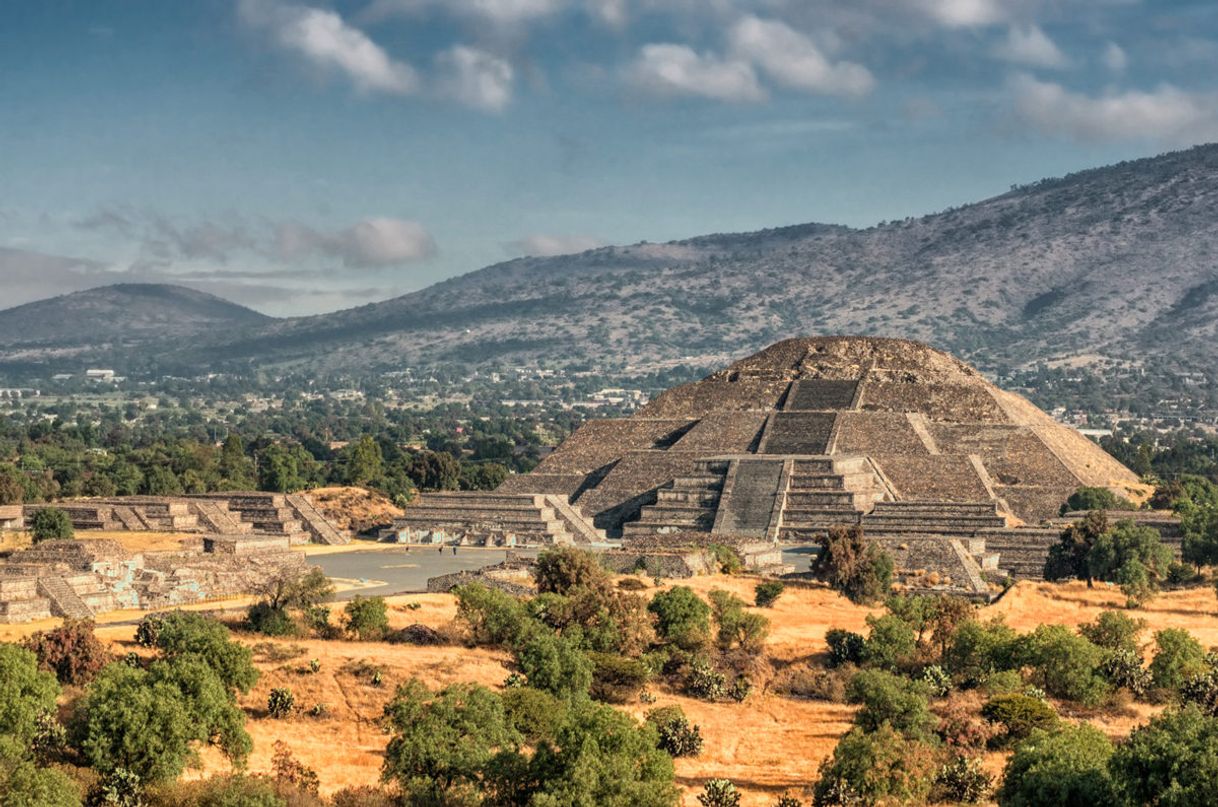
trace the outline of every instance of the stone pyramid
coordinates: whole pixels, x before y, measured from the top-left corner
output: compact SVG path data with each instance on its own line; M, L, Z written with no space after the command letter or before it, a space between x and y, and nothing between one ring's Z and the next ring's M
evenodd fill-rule
M529 474L508 479L498 494L559 494L611 536L696 531L792 540L811 538L837 523L862 523L869 532L970 535L986 529L1037 524L1056 515L1063 501L1081 485L1128 491L1138 484L1137 476L1076 431L1058 423L1021 396L998 389L973 368L947 354L916 342L881 338L827 337L785 340L694 383L667 390L630 418L589 421L573 434Z

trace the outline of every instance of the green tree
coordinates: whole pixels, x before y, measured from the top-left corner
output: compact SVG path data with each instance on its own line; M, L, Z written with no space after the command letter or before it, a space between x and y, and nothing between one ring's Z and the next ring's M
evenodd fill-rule
M454 490L458 488L460 483L460 463L450 454L445 452L423 451L413 456L406 467L406 473L418 489L423 491Z
M523 642L516 652L517 661L531 686L561 697L568 698L587 694L592 683L594 666L592 661L573 639L557 636L547 631L539 631Z
M195 612L175 611L159 616L153 645L167 658L194 656L202 660L215 671L227 690L248 693L260 675L252 662L252 650L232 640L228 628L216 620Z
M839 741L831 758L822 761L814 791L814 804L818 806L846 804L892 804L913 805L924 804L928 800L940 765L938 753L925 742L904 736L886 723L871 731L856 726Z
M225 439L220 454L218 469L221 478L219 488L226 490L246 490L255 487L253 463L246 454L243 440L238 433L232 432Z
M1127 804L1150 804L1165 807L1200 807L1214 803L1215 788L1218 784L1218 718L1205 715L1193 705L1170 711L1151 719L1149 723L1134 730L1126 741L1117 748L1109 766L1116 788Z
M1077 489L1067 500L1061 509L1061 513L1083 511L1132 510L1137 508L1126 499L1117 495L1107 488L1101 487L1088 487L1084 486Z
M37 510L28 522L33 541L37 543L45 540L70 539L74 538L74 529L69 515L61 509L52 507L48 507Z
M571 547L563 546L545 550L538 556L533 574L540 593L550 592L562 595L568 595L581 588L600 590L607 589L610 584L608 572L593 553Z
M1043 805L1103 805L1119 803L1108 767L1113 754L1113 745L1104 734L1090 725L1083 724L1078 726L1065 727L1053 732L1038 731L1018 746L1006 765L1002 786L996 796L1001 807L1039 807Z
M362 641L370 641L379 639L385 635L389 626L386 602L382 596L368 597L357 595L344 606L344 625L347 631Z
M420 803L441 805L462 803L461 796L471 799L485 780L493 759L501 752L515 752L522 738L509 724L500 698L491 691L478 685L456 684L434 694L420 681L412 678L400 686L384 710L386 726L392 736L386 749L382 775L386 781L396 781L405 793Z
M508 477L510 472L508 467L498 462L480 461L476 462L461 462L460 467L459 486L461 490L474 491L487 491L497 489Z
M711 608L691 588L684 586L675 586L669 590L657 593L650 602L648 610L657 616L657 632L661 637L685 650L697 650L709 641Z
M1157 530L1149 527L1141 527L1129 520L1123 520L1100 536L1087 554L1088 571L1091 577L1107 581L1118 582L1132 604L1141 604L1157 592L1161 580L1165 579L1173 559L1170 550L1163 543Z
M151 496L171 496L180 495L183 491L182 484L172 469L166 466L156 464L146 472L142 489L142 493Z
M1088 562L1089 553L1100 537L1108 531L1107 516L1105 510L1091 510L1083 519L1070 525L1063 530L1058 543L1051 547L1045 565L1044 576L1047 580L1084 579L1090 588L1093 582Z
M855 722L866 731L876 731L881 725L888 724L898 731L913 737L927 737L934 722L929 710L925 689L921 684L882 670L865 670L856 674L847 685L846 694L847 702L861 706L855 717Z
M718 628L717 640L721 650L731 650L737 648L750 652L759 652L768 632L769 620L761 614L747 611L745 602L729 592L716 589L709 593L713 615Z
M54 711L60 688L53 674L40 670L37 657L31 651L13 644L0 643L0 758L23 758L26 749L30 748L38 731L40 717Z
M862 660L865 665L896 671L911 662L917 649L916 635L910 624L892 613L878 617L870 615L866 618L871 630L863 648Z
M1207 668L1205 648L1189 633L1183 629L1164 629L1155 633L1156 651L1149 667L1154 687L1177 692L1189 678L1204 673Z
M1118 611L1102 611L1094 622L1081 625L1080 630L1083 636L1098 646L1110 650L1123 650L1136 651L1139 646L1139 637L1147 625L1146 620L1130 617Z
M346 484L364 487L373 486L382 479L384 472L384 464L381 448L371 436L365 435L345 449L342 457L343 473L343 480Z
M873 543L868 543L860 526L835 526L830 528L824 545L816 563L816 571L822 575L834 589L840 592L853 602L866 604L878 601L888 594L894 569L892 558Z
M757 584L754 589L754 602L759 607L771 607L785 591L785 585L781 581L775 580L768 580Z
M0 802L7 807L81 807L80 789L66 774L54 768L46 768L28 760L16 761L6 760L0 757Z
M1106 656L1103 650L1063 625L1040 625L1032 632L1020 638L1015 653L1020 666L1031 667L1032 681L1052 696L1089 705L1097 705L1109 694L1110 688L1099 669Z

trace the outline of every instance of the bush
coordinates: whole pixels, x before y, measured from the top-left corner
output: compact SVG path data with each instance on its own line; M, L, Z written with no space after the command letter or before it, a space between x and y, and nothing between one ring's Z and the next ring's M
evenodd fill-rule
M703 742L699 727L690 723L680 708L675 705L652 710L646 714L646 721L655 726L659 737L659 747L674 757L694 757L701 753Z
M285 609L274 607L264 601L252 605L247 609L246 621L250 629L263 635L279 637L294 635L297 631L296 626Z
M1208 667L1205 650L1198 641L1184 629L1164 629L1155 633L1156 651L1149 668L1154 687L1178 693L1186 681L1191 678L1205 673Z
M330 798L331 807L398 807L402 803L396 796L378 787L368 785L347 786L332 794Z
M828 630L825 637L829 652L829 666L836 667L849 664L857 665L862 663L866 645L866 638L860 634L842 629L833 628Z
M706 781L703 792L697 796L697 800L702 807L738 807L741 797L738 791L729 779L717 778Z
M104 666L115 659L106 646L95 636L93 622L86 620L65 619L60 627L44 632L37 632L24 643L37 657L41 668L53 673L62 684L82 685L93 679Z
M44 767L28 761L0 765L0 796L5 807L81 807L81 798L79 788L69 777L57 769Z
M517 649L516 659L530 686L546 691L557 696L567 698L588 693L593 679L593 662L572 639L557 636L548 632L539 632Z
M1106 487L1088 487L1084 486L1077 489L1067 500L1061 509L1061 513L1076 511L1107 510L1133 510L1138 509L1126 499L1118 496Z
M415 623L388 634L384 637L386 642L393 644L406 644L420 646L435 646L445 644L446 639L439 631L422 624Z
M838 703L845 702L847 681L857 672L853 666L841 668L826 669L810 666L792 666L783 671L772 685L774 691L791 696Z
M870 733L856 726L838 742L831 758L822 762L814 792L814 805L909 804L923 804L927 801L940 766L937 752L925 743L904 737L890 726L884 725Z
M382 638L387 631L389 625L385 599L379 596L367 597L357 595L344 606L344 628L361 641L373 641Z
M1117 789L1127 804L1150 804L1168 807L1214 804L1214 784L1218 779L1218 719L1203 714L1193 705L1179 710L1166 712L1133 731L1126 742L1117 748L1109 767Z
M52 507L45 507L35 512L28 524L33 542L38 543L46 540L69 539L74 538L74 529L70 518L66 512L58 508Z
M623 704L636 698L650 678L650 673L646 665L642 661L611 653L588 653L593 665L591 693L594 698L608 703Z
M888 724L896 730L913 737L927 737L934 723L923 686L904 678L881 670L865 670L858 673L848 684L846 695L849 703L862 705L855 716L855 723L866 731L876 731L881 725Z
M151 648L156 646L164 619L164 614L158 613L154 613L143 616L137 625L134 637L137 644L142 647Z
M1037 730L1047 730L1057 727L1058 717L1052 706L1039 699L1025 694L1011 693L994 696L983 705L981 715L990 722L1002 727L1003 733L994 739L1001 739L1003 744L1021 741Z
M647 590L648 586L646 582L636 577L625 577L618 582L617 586L620 590L627 591L634 591L634 592Z
M657 593L650 602L648 610L657 616L657 631L659 636L685 650L692 651L703 647L709 639L711 608L689 588L684 586L676 586L666 591Z
M711 701L718 701L725 697L727 684L725 675L718 671L704 658L699 657L693 661L686 679L686 689L689 694L700 699Z
M984 750L994 738L1000 734L1004 729L980 716L973 702L960 699L953 699L938 707L936 733L947 747L963 752L976 752Z
M1136 651L1139 645L1138 638L1145 629L1147 624L1145 620L1131 617L1117 611L1104 611L1099 614L1094 622L1081 625L1079 629L1082 635L1097 646L1110 650L1123 650Z
M257 680L259 673L252 663L252 653L250 649L232 640L228 628L217 620L195 612L173 611L148 622L150 632L154 635L153 642L165 658L192 656L204 660L217 674L227 689L247 693Z
M609 584L608 573L593 553L566 546L548 549L539 555L534 570L534 576L539 593L551 593L566 595L577 589L583 588L600 590L607 589Z
M552 742L566 719L568 710L566 702L546 692L528 686L516 686L505 689L501 696L507 726L516 732L528 743L535 745L542 742Z
M1016 666L1014 658L1019 635L999 619L985 623L967 621L958 627L943 658L943 665L957 680L966 685L978 684L993 673L1012 669Z
M457 619L467 625L474 643L507 646L514 645L533 624L523 603L518 598L497 589L492 589L477 583L472 583L454 588L458 604Z
M1097 579L1117 582L1133 607L1142 604L1158 592L1160 582L1166 579L1169 567L1173 561L1171 551L1162 542L1160 534L1154 528L1139 526L1131 520L1124 520L1100 536L1087 554L1088 573Z
M780 581L773 581L765 581L757 584L754 589L755 603L758 607L771 607L785 591L785 585Z
M983 770L981 757L958 756L954 757L939 770L934 785L936 800L954 803L975 804L985 799L992 789L993 778Z
M865 643L862 659L864 665L894 671L906 667L912 661L917 648L914 631L909 624L897 616L890 614L879 617L867 616L867 622L871 629Z
M1018 746L1005 767L1002 786L997 795L998 803L1004 807L1039 807L1043 805L1103 805L1119 803L1108 768L1114 747L1104 734L1089 724L1063 728L1051 733L1038 731Z
M1183 702L1193 704L1204 713L1212 717L1218 717L1218 671L1211 667L1207 672L1189 677L1180 688L1180 697Z
M712 590L709 595L715 620L718 626L718 643L723 650L730 650L737 647L748 652L755 652L760 649L768 632L769 622L763 615L745 610L745 603L737 597L723 590Z
M714 559L719 573L727 575L732 575L740 573L744 567L743 561L740 555L734 548L718 543L713 543L707 547Z
M1144 666L1142 657L1135 649L1121 648L1109 652L1099 668L1100 674L1115 688L1127 690L1133 697L1140 699L1147 695L1153 683L1151 672Z
M1063 625L1042 625L1019 640L1017 655L1023 666L1032 667L1032 681L1052 696L1089 705L1097 705L1110 693L1110 687L1098 670L1104 658L1103 650Z
M854 602L864 604L876 602L882 599L890 590L894 568L892 558L875 545L867 542L860 526L835 526L830 528L822 551L816 560L816 569L829 583L832 587Z
M295 698L290 688L271 688L267 703L267 708L269 716L276 719L282 719L290 716L295 706Z
M951 691L953 687L952 680L949 674L939 665L929 665L923 671L919 679L931 696L939 698L946 697Z

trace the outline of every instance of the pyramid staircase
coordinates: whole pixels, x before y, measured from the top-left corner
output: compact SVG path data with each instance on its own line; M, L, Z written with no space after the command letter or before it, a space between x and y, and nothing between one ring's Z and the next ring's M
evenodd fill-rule
M75 619L92 619L95 615L93 611L64 578L56 576L43 576L38 578L38 592L49 600L52 614L58 616Z
M312 536L313 542L331 545L342 545L350 542L350 537L338 531L331 522L323 516L304 495L293 494L286 497L287 504L293 509L306 530Z
M732 461L728 459L703 459L697 461L691 475L676 478L656 491L657 499L654 504L642 506L638 520L623 525L623 536L628 537L661 532L694 531L710 532L713 528L720 500Z
M409 505L405 515L394 520L393 532L411 531L444 533L460 540L472 539L476 541L496 535L513 535L519 542L557 544L573 544L581 539L566 526L571 514L564 519L549 496L529 494L501 494L493 492L437 492L425 494ZM592 542L590 538L580 542Z
M223 535L247 534L253 531L253 525L242 521L229 510L227 503L219 500L197 499L191 502L192 508L198 520L199 525L211 533Z
M865 534L874 535L926 534L957 537L971 537L984 530L1002 529L1006 524L1005 518L998 513L996 502L903 501L877 502L871 511L861 518Z
M825 457L793 458L788 483L782 493L783 499L778 523L771 530L779 540L803 540L822 537L831 526L860 524L865 512L880 503L887 495L882 483L865 457L839 456Z

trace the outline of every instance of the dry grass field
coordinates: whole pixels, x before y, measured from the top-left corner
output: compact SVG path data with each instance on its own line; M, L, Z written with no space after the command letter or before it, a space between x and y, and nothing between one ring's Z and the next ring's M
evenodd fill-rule
M319 771L323 792L377 780L386 738L376 723L396 684L415 675L437 688L458 681L473 681L498 688L510 671L508 654L455 644L433 647L296 639L271 640L240 634L239 639L255 647L255 659L263 675L250 695L242 699L255 747L249 770L269 771L273 741L283 739L301 761ZM695 795L708 777L728 777L743 791L745 807L768 807L782 790L800 791L815 780L818 767L851 723L851 706L781 697L760 686L746 704L709 704L658 689L658 706L677 702L702 729L706 748L698 758L676 760L677 773L688 807L696 807ZM773 624L767 647L774 669L824 652L824 633L834 626L865 632L867 615L879 610L856 606L825 588L790 588L767 614ZM997 603L982 609L983 617L1002 614L1010 624L1023 632L1043 623L1082 624L1106 608L1121 607L1123 596L1106 586L1088 590L1083 583L1053 584L1020 583ZM1151 631L1166 627L1185 627L1208 646L1218 644L1218 602L1211 588L1167 593L1132 614L1147 620ZM416 622L442 630L451 629L456 607L452 596L432 594L391 597L391 624L399 628ZM1085 716L1116 738L1154 714L1155 707L1137 704L1114 716ZM287 720L270 720L264 709L272 687L291 687L301 712ZM751 602L754 579L709 576L685 582L700 593L724 587ZM108 621L97 632L123 653L132 648L133 624ZM194 777L226 769L228 765L219 754L208 751ZM1 637L12 641L36 626L11 626L0 632ZM987 757L987 768L1000 772L1004 757L996 753ZM380 686L371 684L368 664L383 671ZM316 704L324 704L325 714L314 718L306 712ZM639 717L650 707L639 704L625 708ZM321 664L317 674L307 671L313 658Z

